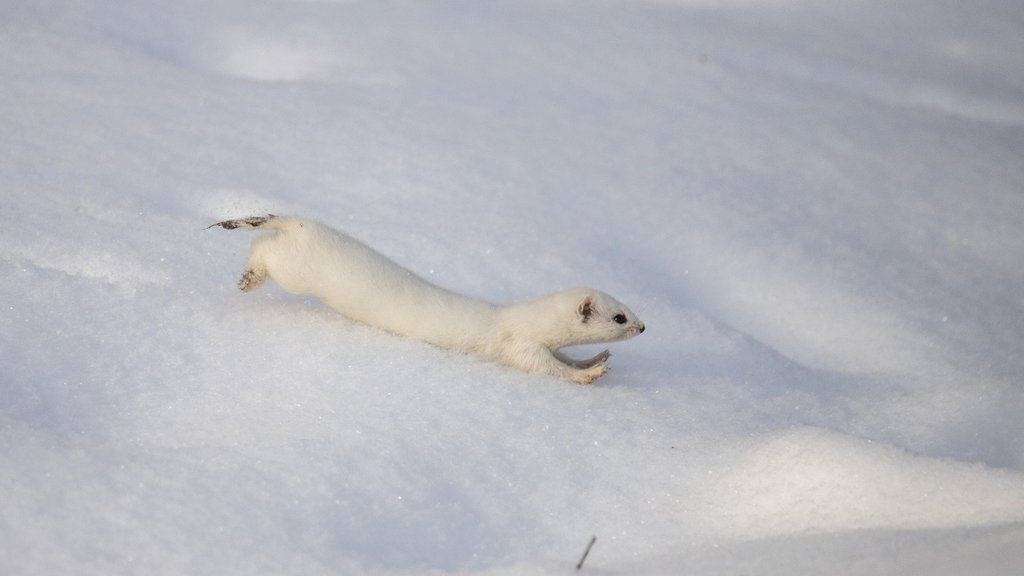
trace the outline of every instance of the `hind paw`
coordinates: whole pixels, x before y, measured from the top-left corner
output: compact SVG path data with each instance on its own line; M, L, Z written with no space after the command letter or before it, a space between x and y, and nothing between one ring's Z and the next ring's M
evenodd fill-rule
M242 291L247 292L256 289L262 284L265 279L266 275L265 271L259 270L250 270L245 271L239 281L238 286Z

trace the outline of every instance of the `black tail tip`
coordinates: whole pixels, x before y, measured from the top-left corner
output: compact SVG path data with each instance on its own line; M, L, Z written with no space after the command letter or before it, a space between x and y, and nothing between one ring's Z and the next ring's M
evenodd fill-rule
M256 216L239 219L227 220L215 223L207 227L206 229L218 226L228 230L233 230L242 227L256 228L277 217L273 214L268 214L263 216Z

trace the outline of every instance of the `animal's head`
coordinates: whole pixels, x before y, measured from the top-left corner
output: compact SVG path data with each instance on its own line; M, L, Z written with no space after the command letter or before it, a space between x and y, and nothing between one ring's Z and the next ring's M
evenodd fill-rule
M628 307L609 295L597 290L589 289L576 289L566 292L576 297L575 316L576 325L574 331L581 336L579 343L593 343L623 340L636 336L645 330L645 326Z

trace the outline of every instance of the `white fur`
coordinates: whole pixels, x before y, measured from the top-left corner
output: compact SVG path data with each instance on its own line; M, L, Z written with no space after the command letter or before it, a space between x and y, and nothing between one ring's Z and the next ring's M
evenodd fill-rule
M586 360L574 361L558 351L564 346L623 340L643 332L644 326L628 308L600 290L576 288L502 306L463 296L433 285L359 241L310 219L268 216L218 222L224 228L268 228L276 231L254 239L239 287L246 292L258 287L268 275L288 292L314 295L345 316L396 334L413 337L444 348L477 355L533 373L544 373L587 384L607 371L608 350Z

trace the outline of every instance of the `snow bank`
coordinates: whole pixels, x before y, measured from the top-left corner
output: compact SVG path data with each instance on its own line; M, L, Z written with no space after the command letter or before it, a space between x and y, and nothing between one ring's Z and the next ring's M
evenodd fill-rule
M592 534L599 538L581 573L1008 574L1024 564L1024 410L1021 295L1024 83L1020 77L1024 16L1016 2L863 4L784 2L307 2L280 0L85 5L49 0L4 8L0 23L1 133L0 332L0 573L570 574ZM451 354L354 324L314 302L268 286L248 295L234 288L252 235L204 228L219 219L266 212L299 213L339 226L446 287L500 302L574 285L595 285L625 301L649 326L642 337L613 345L612 373L592 387L573 386Z

